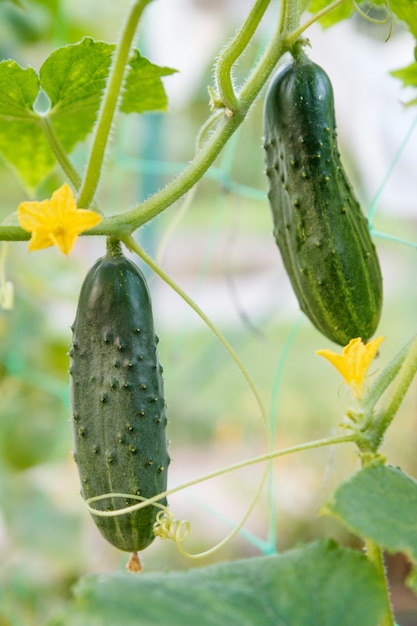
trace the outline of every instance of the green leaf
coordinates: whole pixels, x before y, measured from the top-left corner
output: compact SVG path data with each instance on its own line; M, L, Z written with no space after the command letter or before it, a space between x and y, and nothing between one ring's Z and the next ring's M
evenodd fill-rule
M86 38L79 43L63 47L53 52L40 68L40 80L32 68L23 69L13 61L0 62L0 152L15 167L27 186L31 189L36 187L55 165L56 161L42 128L42 116L33 109L41 87L50 100L50 108L47 114L64 149L69 153L78 141L82 141L91 130L96 118L115 46L101 42L95 42L90 38Z
M345 2L338 7L327 14L319 20L319 24L324 28L328 28L341 21L350 17L354 9L352 2ZM330 4L329 0L311 0L307 6L307 10L314 15Z
M393 77L397 78L402 81L404 87L417 87L417 60L408 66L397 70L391 71L390 73ZM414 98L406 103L407 106L409 106L417 104L417 98Z
M382 548L391 552L402 552L406 554L417 564L417 481L407 475L399 469L379 464L374 464L360 471L339 486L331 500L325 507L324 511L342 520L352 532L364 538L371 539Z
M142 113L146 111L164 111L167 107L167 97L160 77L173 74L177 70L166 67L160 67L153 64L135 50L130 62L130 68L126 80L121 109L122 113Z
M43 64L40 70L40 80L42 88L50 100L50 109L47 114L64 149L69 153L78 142L84 140L93 127L96 119L115 47L114 45L95 41L91 38L87 37L80 42L63 47L53 52Z
M389 0L389 6L393 14L400 20L405 22L408 26L411 33L417 38L417 0Z
M33 105L39 90L39 80L35 71L31 68L23 69L13 59L0 62L0 151L6 159L18 172L29 187L35 187L38 183L53 166L55 161L47 142L40 123L39 116L33 111Z
M326 626L376 626L385 606L383 585L374 567L361 553L338 547L332 542L317 542L307 547L291 551L283 555L255 558L185 571L164 574L146 573L135 575L120 572L83 578L76 587L74 606L63 616L50 622L50 626L145 626L152 624L168 624L172 626L216 626L228 624L244 626L305 626L310 623Z
M408 66L391 72L391 75L401 80L406 88L408 86L417 87L417 60Z
M4 117L4 121L6 124L6 115L9 119L7 121L13 121L20 118L26 121L30 121L33 117L30 111L39 89L39 81L36 72L31 68L23 69L14 60L7 60L0 63L2 70L0 77L0 102L1 112Z

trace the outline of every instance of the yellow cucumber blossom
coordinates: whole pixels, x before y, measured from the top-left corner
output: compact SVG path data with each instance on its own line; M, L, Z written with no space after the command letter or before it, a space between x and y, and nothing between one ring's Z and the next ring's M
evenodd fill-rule
M17 209L20 226L32 234L28 247L29 251L40 250L55 245L64 254L68 255L80 233L90 229L101 221L100 215L96 212L77 208L75 199L72 190L68 185L64 184L52 194L52 198L40 202L36 201L26 201L21 203Z
M335 367L345 380L349 386L354 396L359 399L363 396L364 388L364 380L369 367L384 337L379 337L367 343L365 345L359 337L351 340L348 345L344 347L341 354L334 353L330 350L320 350L315 353L324 357Z

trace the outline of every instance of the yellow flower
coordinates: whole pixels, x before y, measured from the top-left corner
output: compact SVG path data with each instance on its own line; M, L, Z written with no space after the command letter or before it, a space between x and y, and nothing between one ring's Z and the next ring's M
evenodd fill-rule
M69 186L65 184L52 194L52 198L40 202L34 201L22 202L18 208L18 219L22 228L32 233L28 248L30 252L56 245L63 254L69 254L77 238L81 232L88 230L100 222L102 218L96 212L77 208L74 196Z
M327 359L338 371L343 377L351 389L353 394L357 398L361 398L363 394L363 386L365 377L369 367L384 337L379 337L365 344L358 338L352 339L347 346L344 347L341 355L335 353L329 350L318 350L317 354Z

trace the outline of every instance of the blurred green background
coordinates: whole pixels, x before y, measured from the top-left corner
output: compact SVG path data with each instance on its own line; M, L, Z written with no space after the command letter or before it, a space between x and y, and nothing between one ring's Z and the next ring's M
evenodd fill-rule
M86 272L105 247L105 240L81 238L68 259L52 248L29 256L25 243L7 244L6 278L15 284L14 309L0 313L0 626L41 625L70 598L71 586L81 575L122 568L127 558L105 543L93 525L79 495L78 478L71 454L68 390L68 344L80 286ZM271 220L265 194L262 146L262 101L257 102L249 118L193 194L137 233L143 245L217 324L247 366L275 424L277 449L335 433L350 399L336 372L314 353L318 349L331 346L299 313L271 235ZM151 10L140 36L141 51L155 62L176 67L182 72L165 81L172 105L167 115L119 117L98 197L105 211L110 214L132 206L179 172L192 155L196 133L208 114L207 84L211 83L211 60L235 29L250 2L162 1ZM242 376L215 337L169 287L145 268L151 289L168 402L171 486L266 450L265 434L258 408ZM319 508L339 482L359 467L354 448L314 451L276 461L274 476L242 534L213 557L193 565L268 552L268 504L276 505L276 524L270 531L280 551L319 536L331 536L345 543L360 545L338 523L319 515ZM53 49L87 35L114 42L129 3L92 0L22 2L23 10L8 2L0 2L0 55L37 68ZM192 530L187 546L192 551L204 550L220 540L243 515L260 480L262 467L255 466L199 485L169 499L176 518L191 520ZM415 247L378 237L377 243L384 275L385 303L379 333L387 337L371 371L377 371L415 333ZM417 242L415 211L415 178L406 179L408 196L401 185L401 207L392 204L394 172L379 199L373 228L379 232ZM414 383L382 448L391 463L417 477L416 387ZM372 158L367 171L358 166L357 154L370 148L365 143L355 151L343 140L353 119L338 121L342 155L365 208L370 206L374 194ZM402 626L414 624L417 602L403 585L409 567L403 556L389 557L393 596ZM402 108L397 84L390 78L385 96L397 104L393 136L387 133L384 160L374 164L387 172L413 116ZM28 195L13 172L0 162L0 220L6 219ZM147 570L191 567L173 545L156 541L143 556ZM237 68L237 81L249 71L270 32L267 23ZM367 41L377 50L381 38L374 26L353 22L345 35ZM62 179L57 171L44 182L38 198L46 198ZM316 30L312 39L324 56L333 36ZM412 136L394 171L409 172ZM71 157L79 169L84 165L89 145L80 145ZM190 62L197 37L211 27L212 33L195 53L197 68ZM187 34L167 24L172 11ZM398 57L396 43L405 33L393 31L393 48ZM368 131L378 133L367 117ZM196 24L192 34L186 25Z

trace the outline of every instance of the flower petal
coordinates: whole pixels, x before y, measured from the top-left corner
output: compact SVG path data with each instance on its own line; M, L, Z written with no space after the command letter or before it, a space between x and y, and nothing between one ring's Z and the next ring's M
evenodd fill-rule
M19 222L22 228L30 232L39 227L40 223L45 220L45 213L48 207L49 201L47 200L40 202L22 202L17 208Z
M28 248L29 252L44 249L53 245L53 242L50 236L49 232L41 229L37 229L36 232L33 232L28 244Z
M56 245L56 246L63 254L67 255L70 253L77 238L77 234L71 234L67 232L58 229L49 235L52 243Z
M317 354L327 359L337 370L342 376L350 387L355 397L360 398L363 394L363 389L365 377L371 363L384 337L379 337L365 344L358 338L352 339L347 346L343 347L342 354L337 354L330 350L318 350Z
M56 214L65 219L66 215L70 213L78 211L74 195L70 187L65 183L57 190L53 193L50 202L51 208Z
M96 212L77 208L74 195L69 185L65 184L52 194L52 198L41 202L22 202L18 208L18 215L20 226L33 234L28 245L29 251L40 250L55 244L62 253L69 254L79 234L98 224L101 220L101 216Z
M81 209L78 209L74 217L74 220L71 225L71 230L78 235L79 234L94 227L96 225L101 222L101 216L97 213L93 211Z

